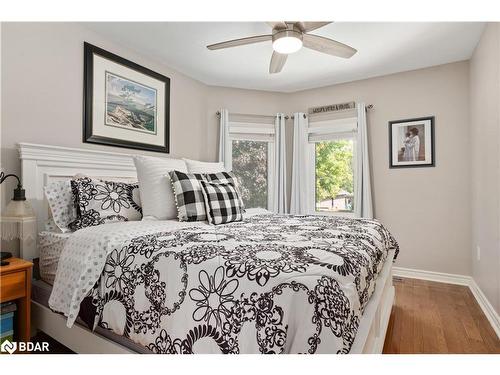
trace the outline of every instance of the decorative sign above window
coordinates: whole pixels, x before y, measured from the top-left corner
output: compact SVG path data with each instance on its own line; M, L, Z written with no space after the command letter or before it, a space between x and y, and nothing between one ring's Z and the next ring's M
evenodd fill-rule
M356 105L355 106L355 102L345 102L347 103L342 103L323 106L309 108L308 111L309 114L316 114L320 113L333 112L349 110L355 109Z

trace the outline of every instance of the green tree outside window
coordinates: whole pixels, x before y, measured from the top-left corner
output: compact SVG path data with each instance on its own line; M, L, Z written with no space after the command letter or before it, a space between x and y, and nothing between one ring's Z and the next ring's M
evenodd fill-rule
M353 193L354 189L353 172L353 141L348 139L317 142L315 146L316 164L315 168L316 176L316 204L318 208L319 203L328 200L332 200L333 207L333 200L341 196L345 201L345 206L343 210L352 211L353 207Z

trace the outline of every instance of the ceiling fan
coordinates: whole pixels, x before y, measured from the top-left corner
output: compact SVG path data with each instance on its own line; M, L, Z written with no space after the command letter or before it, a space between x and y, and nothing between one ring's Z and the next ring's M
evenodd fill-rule
M268 22L267 24L272 27L272 34L254 36L226 41L206 46L210 50L215 50L240 46L268 41L272 41L273 51L268 72L272 74L281 72L289 54L296 52L303 46L310 49L335 56L345 58L350 58L358 51L349 46L334 40L316 35L308 33L332 22L301 22L281 21L279 22Z

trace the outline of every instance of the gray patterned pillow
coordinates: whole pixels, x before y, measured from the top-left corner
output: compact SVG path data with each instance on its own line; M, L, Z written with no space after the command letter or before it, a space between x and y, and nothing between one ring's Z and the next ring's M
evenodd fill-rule
M55 233L62 233L62 231L55 223L52 217L45 222L45 231ZM68 229L69 231L69 228Z
M70 180L64 181L56 181L51 183L44 187L44 191L51 211L53 220L55 224L63 233L70 232L69 224L75 220L77 216L76 208L74 204L74 200Z
M110 222L140 220L142 217L142 209L140 205L139 190L139 185L120 182L106 181L85 177L70 181L75 201L75 205L77 210L77 218L69 226L71 229L76 230L91 226L103 224Z

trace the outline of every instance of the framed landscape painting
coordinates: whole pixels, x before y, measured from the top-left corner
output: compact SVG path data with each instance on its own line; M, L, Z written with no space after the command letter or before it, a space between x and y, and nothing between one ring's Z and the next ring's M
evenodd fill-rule
M169 78L137 64L88 43L84 43L84 127L83 142L169 153L169 116L170 82Z
M434 116L419 118L394 121L389 121L389 154L390 168L427 167L431 167L435 166L434 129Z

